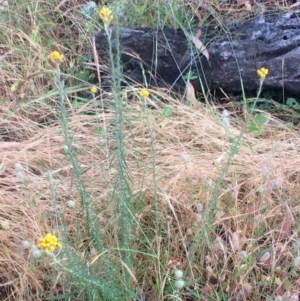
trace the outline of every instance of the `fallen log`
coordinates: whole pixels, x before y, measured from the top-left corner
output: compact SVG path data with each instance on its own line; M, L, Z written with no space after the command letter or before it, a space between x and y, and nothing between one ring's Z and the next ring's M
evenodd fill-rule
M242 85L245 90L257 90L259 86L259 79L256 70L262 67L269 68L269 74L264 83L264 89L279 89L287 94L299 96L300 90L300 10L277 15L271 14L262 15L236 25L229 26L225 31L211 28L201 28L202 33L200 39L207 49L209 54L209 61L202 53L202 49L198 49L192 42L195 33L181 30L169 29L158 30L147 28L122 28L110 27L110 41L113 53L119 51L122 65L122 73L127 80L139 83L147 83L154 86L185 87L185 77L188 73L193 75L190 81L198 91L201 87L212 89L222 89L228 92L242 92ZM104 30L96 34L96 46L100 53L109 49L107 35Z

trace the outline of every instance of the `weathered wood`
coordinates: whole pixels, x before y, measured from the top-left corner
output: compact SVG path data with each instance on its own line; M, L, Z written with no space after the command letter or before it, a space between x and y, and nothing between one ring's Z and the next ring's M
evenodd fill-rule
M209 62L193 44L189 36L192 33L171 29L156 30L147 28L111 28L111 43L113 52L120 50L124 76L134 82L143 83L145 77L149 85L166 86L185 86L182 76L191 71L199 78L191 81L196 89L201 90L201 85L207 88L214 89L221 88L229 92L242 92L241 78L245 90L256 90L260 84L257 74L257 68L265 67L270 70L264 84L264 88L275 89L283 89L287 93L296 95L300 93L300 11L292 11L281 15L263 15L230 27L226 31L203 28L200 39L207 47L210 57ZM99 51L108 51L107 34L102 30L96 36L96 46Z

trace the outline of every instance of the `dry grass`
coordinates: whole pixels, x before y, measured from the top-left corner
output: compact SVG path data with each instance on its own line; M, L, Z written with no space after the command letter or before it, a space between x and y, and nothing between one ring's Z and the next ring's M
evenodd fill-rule
M296 298L300 292L299 272L293 264L299 252L295 244L299 239L299 189L300 143L299 128L290 129L270 115L259 136L247 131L243 134L238 151L234 147L244 125L244 118L232 112L229 131L222 126L221 108L199 104L187 105L159 90L152 90L148 104L139 99L137 87L129 87L121 93L124 101L133 95L133 100L124 103L123 143L132 193L132 209L136 225L136 239L132 247L135 253L135 263L131 271L132 287L139 292L140 300L170 300L173 293L168 262L173 257L180 259L180 268L186 272L184 278L187 284L180 297L185 300L270 300L289 291ZM99 255L94 248L86 255L87 237L86 224L73 168L65 152L65 139L60 121L60 112L57 94L52 91L52 67L46 58L53 48L31 38L35 16L29 9L30 22L20 17L20 24L8 28L5 22L0 22L1 42L0 95L1 136L0 149L0 223L8 221L9 227L0 229L0 300L40 300L70 291L77 284L67 282L67 276L46 256L39 259L33 259L32 250L23 249L23 240L34 243L47 232L54 232L59 236L66 235L72 244L70 248L89 263ZM106 235L104 245L113 248L118 248L116 204L111 202L117 170L113 163L116 145L115 137L114 110L103 110L91 100L79 109L73 109L71 105L75 92L69 91L66 98L69 132L72 136L72 144L81 172L80 176L91 199L91 205L97 217L97 224ZM42 37L52 36L56 48L66 50L55 38L55 30L40 26ZM24 180L17 179L16 163L22 164ZM68 59L77 62L73 49L82 49L74 42ZM170 117L165 117L162 110L167 106L173 111ZM112 103L112 96L108 94L102 99L106 103ZM67 207L68 199L76 202L76 208ZM66 62L61 68L65 70L69 66ZM27 10L22 6L19 13Z
M231 144L228 140L228 135L214 112L200 105L195 109L174 100L168 99L173 114L169 119L160 114L160 108L153 110L148 109L139 101L127 104L124 113L125 120L124 137L128 167L134 195L142 195L144 205L136 215L142 229L155 229L154 214L158 215L162 235L160 244L154 234L153 248L160 252L163 263L165 250L175 257L182 258L184 267L190 265L193 269L186 275L194 290L200 291L208 285L218 288L212 278L219 276L217 283L234 295L245 282L253 284L253 276L258 283L263 275L277 276L283 281L290 280L290 290L298 290L296 278L290 277L289 269L295 255L291 245L298 239L297 221L299 214L299 174L298 170L300 138L297 130L265 126L263 138L246 132L241 145L220 185L217 207L208 236L211 245L201 238L195 252L194 261L188 262L188 250L202 226L197 220L197 206L203 204L202 215L209 210L213 195L213 187L220 177L230 154ZM64 138L58 123L32 128L26 126L32 121L16 112L15 118L20 121L17 129L23 134L14 141L1 141L1 221L7 220L11 223L9 230L1 231L2 264L1 269L2 292L14 294L12 298L17 300L26 294L27 298L34 292L51 287L46 281L49 262L35 263L27 252L22 249L22 240L34 242L46 232L56 230L57 222L47 171L52 171L56 183L56 197L69 235L76 230L73 224L82 224L78 192L75 187L70 164L64 153ZM82 177L95 205L99 210L99 219L109 231L113 231L115 219L106 204L107 192L112 190L111 183L116 171L107 169L105 177L102 172L108 166L114 145L112 135L112 113L102 112L98 115L86 115L78 111L71 111L69 121L70 131L74 133L73 144L83 171ZM236 276L241 266L239 251L245 250L253 260L241 276ZM145 258L139 258L135 273L141 277L154 263L144 262ZM259 263L258 254L266 248L272 248L272 257L268 263ZM16 179L15 165L18 161L24 168L26 185ZM107 131L105 139L95 133L100 123L106 121ZM241 127L238 123L230 127L230 135L236 137ZM68 199L76 200L78 206L73 211L65 205ZM11 122L3 117L0 132L6 132ZM153 197L157 198L159 213L153 213ZM269 169L268 179L264 179L262 172L264 165ZM255 296L261 295L261 286L253 287ZM287 216L293 222L282 231ZM147 274L145 289L151 285ZM278 189L274 188L274 181L280 181ZM212 269L212 274L208 276L207 265ZM201 285L194 280L202 276ZM216 239L223 239L219 245L215 243ZM239 242L231 242L238 235ZM154 186L153 167L156 174ZM279 272L275 271L278 266L283 269ZM275 291L273 282L269 287Z

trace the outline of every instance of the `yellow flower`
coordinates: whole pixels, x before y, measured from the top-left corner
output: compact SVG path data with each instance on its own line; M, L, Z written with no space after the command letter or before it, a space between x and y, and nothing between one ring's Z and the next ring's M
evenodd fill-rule
M258 76L262 79L265 79L268 74L269 70L266 68L263 67L257 70L257 72Z
M149 92L147 89L144 88L140 90L139 95L142 97L148 97L150 93Z
M51 52L50 56L50 60L54 63L61 63L64 59L64 58L63 54L62 54L57 51L52 51L54 52Z
M113 16L112 11L107 7L105 6L100 10L99 15L101 19L102 19L105 24L105 25L109 25L112 21L113 20Z
M90 90L90 91L92 94L96 94L98 90L96 86L93 86Z
M62 247L61 243L58 242L58 238L54 235L50 233L49 233L45 236L39 239L39 243L38 245L39 249L43 250L47 253L51 251L53 251L57 248L62 248Z

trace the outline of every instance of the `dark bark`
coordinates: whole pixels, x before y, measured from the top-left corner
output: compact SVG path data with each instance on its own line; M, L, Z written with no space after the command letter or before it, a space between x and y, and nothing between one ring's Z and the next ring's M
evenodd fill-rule
M264 89L284 89L285 93L296 95L300 93L300 11L292 11L281 15L263 15L233 26L228 27L226 31L207 28L202 28L202 34L200 39L207 47L210 57L208 61L192 43L189 35L195 34L179 30L169 29L157 30L146 28L118 28L111 27L111 42L113 53L120 49L122 72L127 79L134 82L143 83L145 77L149 85L166 86L185 86L183 76L192 71L198 78L191 81L196 90L200 90L202 84L205 88L216 89L221 88L229 92L242 92L241 78L245 90L258 90L259 80L256 70L264 66L270 70L264 84ZM99 51L103 52L108 50L107 34L102 30L96 36L96 45Z

